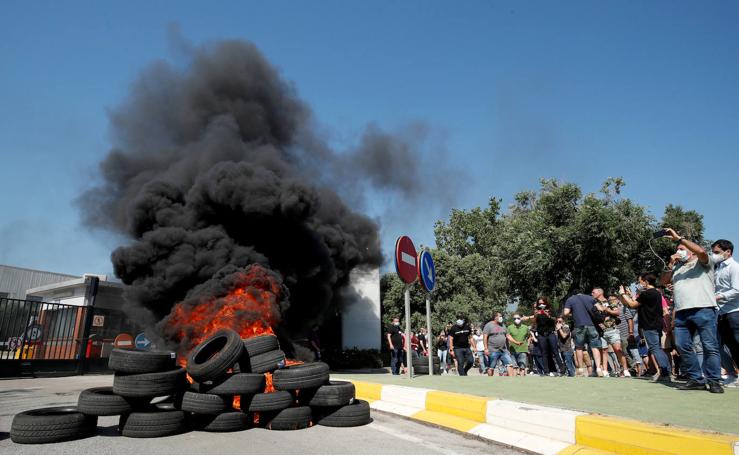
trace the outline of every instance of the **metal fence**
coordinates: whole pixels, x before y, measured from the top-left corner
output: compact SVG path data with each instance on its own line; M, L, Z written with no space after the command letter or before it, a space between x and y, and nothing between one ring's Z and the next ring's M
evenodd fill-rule
M85 326L88 312L94 310L90 307L4 298L0 298L0 361L7 360L76 360L85 354Z

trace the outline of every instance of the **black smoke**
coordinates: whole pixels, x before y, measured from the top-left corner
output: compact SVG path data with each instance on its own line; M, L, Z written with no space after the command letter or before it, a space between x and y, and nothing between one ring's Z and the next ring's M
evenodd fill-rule
M150 324L164 319L175 304L188 298L205 283L229 279L227 271L257 263L279 273L290 294L290 306L283 305L285 329L294 332L336 309L339 292L354 267L378 266L383 262L377 222L349 207L343 200L360 201L361 188L381 188L401 195L418 190L418 174L400 176L391 171L399 164L413 169L413 145L375 127L369 127L356 149L337 154L316 132L311 111L274 66L269 63L253 44L241 41L226 41L193 48L186 64L178 65L158 60L138 76L124 102L109 113L114 147L100 164L101 184L85 192L78 200L86 224L123 234L130 242L112 252L113 271L126 285L125 297L131 313L148 316Z

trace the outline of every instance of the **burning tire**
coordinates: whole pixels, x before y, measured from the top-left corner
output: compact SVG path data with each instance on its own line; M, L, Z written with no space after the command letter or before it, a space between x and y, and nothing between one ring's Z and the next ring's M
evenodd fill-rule
M281 349L277 338L275 335L263 335L251 338L243 339L243 342L246 354L250 357Z
M241 431L249 428L250 424L249 419L249 415L239 411L224 412L214 416L208 415L196 415L193 419L193 428L201 431L218 432L226 432Z
M219 379L225 375L229 369L233 367L241 357L244 349L243 343L238 333L232 330L224 329L216 332L199 345L195 347L188 357L187 362L187 371L194 380L200 382Z
M145 411L138 411L122 415L119 421L119 430L123 436L135 438L152 438L173 435L185 432L188 429L185 412L178 410L173 410L155 408Z
M312 411L310 407L304 406L284 409L273 414L265 414L265 428L272 430L295 430L309 427L312 419Z
M316 412L316 424L324 426L337 427L351 427L365 425L371 423L369 402L362 400L356 400L348 405L330 408L315 408Z
M284 352L280 350L274 350L276 351L271 351L251 357L243 357L241 363L241 369L243 372L262 373L272 372L284 366L285 358Z
M126 374L116 373L113 384L113 392L118 395L125 397L142 398L151 398L159 396L174 395L182 391L185 387L186 381L184 368L174 370L154 373L134 374Z
M131 374L150 373L171 370L176 368L176 358L173 352L154 352L134 350L114 349L111 352L108 363L109 368L116 372Z
M330 383L322 385L316 389L301 389L298 398L300 403L313 407L326 407L341 406L349 404L355 397L355 387L353 383L345 381L331 381Z
M15 415L11 424L10 437L13 442L20 444L39 444L74 440L94 435L97 423L97 417L86 415L78 411L76 407L50 407L26 411Z
M241 396L241 402L240 406L243 412L255 412L278 411L285 409L293 405L294 399L291 393L284 391L278 391L273 393L260 393L252 395L245 395Z
M184 394L180 407L181 410L200 414L217 415L230 408L232 400L232 397L223 397L219 395L191 392L189 391Z
M265 387L265 377L263 374L243 373L234 373L226 376L226 378L219 381L214 381L201 383L197 383L197 391L201 393L220 395L242 395L258 393L263 391Z
M133 411L135 407L139 407L147 404L149 400L143 399L134 399L121 396L115 394L112 387L98 387L84 390L79 394L77 409L84 414L94 416L111 416L123 414Z
M329 380L329 366L322 362L311 363L296 365L291 367L275 371L273 375L273 381L275 389L280 390L294 390L308 388L315 388L327 383Z

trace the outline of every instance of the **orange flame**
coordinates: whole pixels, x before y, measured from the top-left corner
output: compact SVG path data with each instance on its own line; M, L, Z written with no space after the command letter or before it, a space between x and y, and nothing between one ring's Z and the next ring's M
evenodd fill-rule
M241 410L240 403L240 397L241 396L238 395L234 396L232 406L234 409Z
M266 383L264 391L264 393L271 393L275 392L275 389L273 383L273 375L270 373L265 373Z
M280 322L279 304L281 296L281 286L276 277L259 265L251 265L235 277L237 287L223 297L206 299L195 304L182 302L175 305L167 319L166 329L180 345L180 356L184 356L215 331L224 328L229 328L238 332L243 339L261 335L274 333L272 327Z

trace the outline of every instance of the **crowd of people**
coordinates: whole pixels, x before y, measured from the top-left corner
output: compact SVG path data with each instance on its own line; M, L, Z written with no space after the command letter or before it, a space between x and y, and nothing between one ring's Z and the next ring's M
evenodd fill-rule
M654 382L669 383L678 380L677 388L683 390L707 390L713 393L723 393L723 387L739 387L736 370L739 363L739 264L733 258L734 245L726 239L713 242L710 253L696 243L679 235L670 228L664 232L677 243L676 251L660 274L645 272L636 278L636 290L624 285L607 295L603 288L593 288L589 294L576 293L565 299L560 311L555 311L547 297L539 297L528 314L513 313L507 322L503 313L496 312L488 322L471 323L461 316L453 323L448 323L432 341L424 328L412 334L409 347L397 317L388 331L387 339L391 352L391 370L396 375L405 370L405 350L410 348L413 356L438 355L441 373L465 376L475 366L481 374L508 376L538 375L543 376L648 377Z

